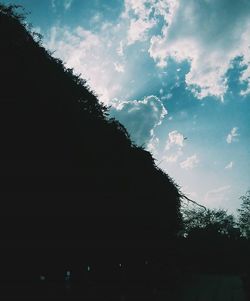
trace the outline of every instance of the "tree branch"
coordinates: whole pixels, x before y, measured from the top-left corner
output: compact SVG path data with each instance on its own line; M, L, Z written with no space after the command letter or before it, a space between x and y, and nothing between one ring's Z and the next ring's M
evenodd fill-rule
M181 195L181 197L186 199L187 201L191 202L196 205L204 209L205 210L206 210L208 209L204 206L190 199L186 196L185 195Z

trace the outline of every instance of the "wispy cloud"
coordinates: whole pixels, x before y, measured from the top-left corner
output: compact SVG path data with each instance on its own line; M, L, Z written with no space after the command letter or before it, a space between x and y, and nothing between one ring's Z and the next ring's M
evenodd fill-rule
M111 64L117 61L116 56L123 57L126 49L137 42L146 41L145 48L148 52L149 57L153 58L158 67L166 67L170 57L177 62L189 61L190 68L185 77L185 83L197 98L201 99L207 96L216 96L222 100L228 88L227 71L231 68L233 58L242 57L241 63L244 68L241 73L240 79L245 85L245 90L240 94L247 94L250 90L250 51L249 47L250 23L250 3L244 0L232 1L224 0L199 2L195 0L124 0L124 9L120 16L114 24L104 24L99 34L95 33L104 43L96 60L100 71L99 56L104 60L111 59L104 47L112 53L113 59ZM83 39L78 45L74 45L74 57L82 56L78 63L82 65L79 69L83 69L83 53L87 54L81 46L85 44ZM73 0L63 0L64 9L68 10L72 6ZM94 89L99 89L100 85L96 84L91 73L91 79ZM91 54L85 56L85 61L91 59ZM52 0L52 6L56 6L56 0ZM61 35L61 40L65 42L65 35ZM57 49L61 46L58 38ZM75 30L71 30L71 35L75 35ZM65 52L65 46L59 53ZM108 81L114 78L113 73ZM67 62L72 60L71 55ZM153 29L157 29L158 35ZM108 44L112 45L112 51ZM63 58L69 56L63 54ZM75 52L78 47L78 53ZM106 95L110 93L105 91ZM77 69L75 65L72 66Z
M173 131L168 134L168 138L165 149L168 150L172 147L175 146L179 146L181 149L184 145L184 139L185 139L183 135L183 134L180 133L176 130Z
M152 13L153 6L152 8L153 1L149 1L151 5L148 5L148 1L134 0L125 0L125 10L122 15L123 19L127 19L129 24L128 26L127 35L127 45L130 45L138 41L142 41L146 39L148 30L152 28L152 27L156 25L156 21L154 19L150 18L150 14Z
M62 8L66 11L70 9L74 1L75 0L51 0L51 6L54 11L58 11L56 10Z
M120 40L119 36L117 37L115 33L117 28L109 24L105 23L99 33L95 33L80 26L73 28L55 26L51 28L46 41L46 46L52 51L56 50L55 55L59 57L66 62L66 67L74 68L75 72L81 74L83 78L87 79L90 86L98 95L100 100L110 105L111 100L121 94L122 84L125 80L124 75L125 71L124 64L121 57L116 52L115 45L119 46Z
M122 64L118 62L115 62L114 65L116 71L120 73L123 73L125 70L125 66Z
M225 167L225 169L232 169L233 165L234 165L233 161L230 161Z
M113 116L114 116L125 125L129 132L133 141L140 145L151 143L151 147L155 146L156 141L151 140L154 136L154 129L159 126L167 113L167 111L160 100L160 99L152 95L147 97L142 100L120 101L117 100L112 102L113 105L110 111Z
M197 166L197 165L199 162L199 160L196 154L193 155L189 157L185 160L180 163L180 167L187 170L192 169Z
M229 145L230 144L233 142L238 141L237 137L241 135L238 133L238 129L237 127L233 127L228 135L227 134L226 141Z
M215 206L218 208L218 207L226 203L227 200L231 190L231 186L230 185L226 185L209 191L205 194L203 201L204 204L210 206L208 207Z
M159 138L154 135L154 133L151 133L151 137L152 136L147 145L147 150L151 152L154 156L158 156L158 149L160 142ZM161 159L160 163L162 161Z
M53 10L56 9L56 0L51 0L51 6Z
M71 7L74 0L65 0L64 3L64 8L65 10L69 10Z
M180 149L178 150L173 154L169 155L168 155L164 157L164 161L165 159L167 163L173 163L177 162L179 158L183 155L183 153Z
M182 150L184 146L184 142L185 138L184 135L176 130L173 131L172 131L168 134L168 138L165 147L165 155L163 156L163 160L167 163L176 163L183 154L183 152Z
M149 49L149 53L156 62L159 67L165 67L170 56L178 62L187 60L190 64L190 69L186 76L186 83L197 98L203 98L211 95L222 99L228 88L226 74L231 65L232 60L236 57L241 56L243 65L248 66L242 73L241 80L249 84L249 93L250 89L249 66L250 54L249 45L250 23L249 25L250 10L250 3L244 0L232 1L223 0L217 1L211 1L181 0L179 1L166 1L180 4L173 6L173 9L171 22L166 22L163 26L161 35L156 35L151 38L151 45Z
M138 41L142 41L150 37L148 34L149 30L159 24L159 19L163 18L165 23L171 24L173 17L175 11L178 6L178 1L168 0L125 0L125 10L122 15L123 18L129 20L129 25L127 33L127 44L130 45Z

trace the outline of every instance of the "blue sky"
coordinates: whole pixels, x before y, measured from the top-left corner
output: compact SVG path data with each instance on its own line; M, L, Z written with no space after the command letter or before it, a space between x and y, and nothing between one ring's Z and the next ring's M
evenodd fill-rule
M244 0L106 0L16 0L15 4L21 4L29 11L28 22L32 23L34 28L44 36L44 45L54 52L54 56L61 58L68 67L72 67L87 80L90 86L99 96L100 100L111 107L111 114L120 120L127 128L135 142L151 151L156 159L156 163L172 177L187 196L209 207L224 208L233 211L240 206L240 198L250 187L250 23L250 1ZM11 2L6 0L2 3Z

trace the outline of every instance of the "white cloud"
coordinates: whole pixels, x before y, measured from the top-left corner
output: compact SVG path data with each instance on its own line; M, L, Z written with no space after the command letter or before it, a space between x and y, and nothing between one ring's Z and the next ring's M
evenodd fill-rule
M154 156L158 156L158 149L160 142L159 138L154 135L154 133L151 133L151 137L152 136L147 145L147 150L151 152Z
M114 66L116 71L120 73L123 73L125 70L125 66L123 64L116 62L115 61Z
M167 65L167 61L170 56L178 62L188 60L190 64L190 70L186 76L186 83L198 99L211 95L221 98L222 100L227 88L226 72L230 68L232 60L238 56L242 56L244 65L249 65L250 57L249 41L250 29L250 2L243 0L234 1L220 0L205 0L201 2L196 0L181 0L171 2L180 4L173 6L171 22L163 26L162 33L163 34L151 37L151 45L149 49L149 54L157 63L159 67L163 67ZM247 93L250 88L249 67L242 73L241 80L249 84L248 89L241 94Z
M117 53L119 56L123 56L124 54L124 45L122 39L119 43L119 46L117 48Z
M70 9L72 5L74 0L51 0L51 6L54 11L58 8L56 7L61 7L61 5L64 9L66 11Z
M243 0L234 1L222 0L205 0L201 1L193 0L124 0L124 10L116 23L112 24L107 22L102 25L99 33L89 32L89 38L79 36L76 29L56 28L57 33L53 43L48 43L51 50L57 50L56 54L64 59L69 67L73 67L77 72L82 73L85 78L89 79L89 84L100 96L101 100L107 103L113 98L118 96L124 82L121 78L117 78L116 70L120 75L124 73L128 74L127 68L128 62L120 61L120 59L125 59L126 48L138 41L147 41L149 55L153 58L159 67L166 67L169 58L173 58L178 62L186 61L190 62L190 69L185 78L186 84L196 97L200 99L210 95L218 97L222 100L228 88L226 74L234 58L240 56L245 67L241 74L240 80L245 84L246 89L240 92L242 96L250 93L250 50L249 46L250 26L250 2ZM64 9L70 9L73 0L63 0ZM109 70L110 65L118 64L115 71ZM51 5L55 8L57 4L57 0L51 0ZM153 35L152 29L156 29L161 34ZM93 44L91 38L97 39L99 43ZM123 72L122 66L126 66L126 72ZM95 16L97 23L99 17ZM162 99L169 98L164 95Z
M153 5L155 1L156 0L124 0L125 9L122 16L125 19L130 19L134 20L135 18L141 20L147 20L149 19L153 9Z
M232 169L233 165L233 161L230 161L225 167L225 169Z
M164 161L165 159L167 163L173 163L177 162L179 158L183 155L183 153L179 148L175 153L164 157Z
M148 144L149 142L149 147L153 148L157 145L157 140L152 140L154 137L154 129L160 125L167 112L161 101L155 96L148 96L142 100L120 101L112 102L111 114L117 118L127 129L130 134L133 141L139 145Z
M46 46L52 51L56 50L55 56L59 57L65 62L67 67L74 68L75 72L81 74L83 78L87 79L89 85L97 94L100 100L107 104L109 104L113 98L120 94L124 80L125 66L123 59L118 55L116 50L115 45L119 46L120 42L120 37L115 34L117 27L105 23L103 27L99 33L94 33L79 26L72 29L71 28L55 26L51 28L46 41ZM114 69L110 67L114 65Z
M189 157L184 161L183 160L180 164L180 167L187 170L190 169L194 169L192 168L196 167L199 162L199 159L198 159L196 154L193 155Z
M210 207L218 207L226 203L230 195L231 186L230 185L226 185L209 191L206 193L204 197L203 202L204 205L208 205Z
M135 20L131 20L128 32L127 41L128 39L128 45L130 45L134 43L136 41L142 41L146 39L146 35L147 31L153 27L156 23L155 21L151 20L143 20L139 19Z
M182 150L184 146L184 142L185 138L184 138L183 134L182 134L176 130L172 131L168 134L168 138L166 143L164 151L165 151L165 155L163 156L163 160L167 163L176 163L183 154L183 152ZM172 119L171 117L170 120Z
M229 134L227 136L226 140L228 144L230 144L235 141L237 141L237 138L236 137L240 136L238 133L238 129L237 127L233 127Z
M64 2L64 6L65 10L71 9L70 8L74 0L65 0Z
M123 19L129 20L128 21L127 40L127 44L130 45L136 42L137 41L141 41L147 38L147 31L155 25L155 21L149 17L152 10L152 6L153 1L149 0L125 0L124 2L125 6L125 10L123 14Z
M159 21L158 17L160 16L164 18L165 22L171 23L171 22L175 8L178 6L178 1L172 0L125 0L125 10L123 14L123 18L129 20L129 28L127 34L127 41L129 46L137 41L142 41L148 38L148 31L156 25Z
M190 199L195 200L198 198L198 193L194 191L190 191L190 187L187 185L183 187L182 186L181 190L183 193L185 195L190 198ZM192 204L188 204L188 206L190 205Z
M183 145L184 141L184 136L180 133L177 131L175 130L173 131L168 134L168 138L165 149L168 150L172 147L176 145L177 146L181 147L182 148L184 144Z

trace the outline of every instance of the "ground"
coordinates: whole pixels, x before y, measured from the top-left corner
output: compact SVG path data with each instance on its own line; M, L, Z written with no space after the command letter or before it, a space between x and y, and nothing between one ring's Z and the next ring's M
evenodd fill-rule
M111 286L101 287L101 286L83 289L79 288L75 290L72 286L59 287L52 284L51 288L40 286L38 290L34 291L29 287L29 285L21 287L2 287L0 297L7 296L12 300L18 299L22 296L28 298L40 297L39 300L45 300L49 297L57 298L66 297L65 300L82 300L84 294L84 300L91 300L95 299L102 300L106 300L110 298L121 301L132 300L142 300L167 301L167 300L176 301L247 301L244 291L242 281L240 276L236 275L219 275L197 274L182 280L177 290L174 289L170 291L163 287L156 289L145 291L145 288L135 287L131 286L128 288L119 289Z

